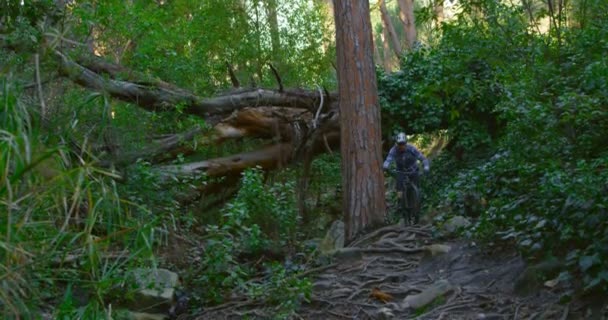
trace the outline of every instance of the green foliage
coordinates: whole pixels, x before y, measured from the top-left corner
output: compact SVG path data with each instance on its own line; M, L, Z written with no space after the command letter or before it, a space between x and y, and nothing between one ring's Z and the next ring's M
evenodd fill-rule
M280 317L290 314L298 305L301 300L310 297L311 285L307 279L298 277L294 270L287 270L285 266L275 263L269 265L268 278L259 284L246 281L255 273L254 268L238 260L241 254L261 256L263 252L283 248L293 242L298 219L295 203L294 186L290 183L277 183L270 185L265 185L263 172L258 168L251 168L243 173L241 187L235 198L223 208L224 220L221 225L207 225L207 241L199 270L192 273L198 275L192 281L200 288L213 288L202 293L198 298L208 302L217 303L221 302L226 294L236 291L277 307L274 311Z
M104 160L138 153L161 134L180 132L206 123L180 112L180 106L172 113L152 113L113 99L107 93L93 93L57 78L57 59L52 53L61 37L64 41L60 45L76 57L79 51L91 49L111 61L188 89L202 96L220 94L229 86L226 62L232 65L243 87L251 85L274 87L277 83L268 66L270 62L278 69L284 86L335 87L331 64L335 56L325 3L305 0L277 0L280 46L272 46L273 30L269 23L266 1L253 0L171 1L68 1L64 11L56 9L57 1L25 1L25 7L17 1L0 1L0 40L3 46L0 61L2 75L7 68L20 71L20 83L32 89L33 54L39 53L43 92L47 105L48 117L45 128L50 134L30 133L44 161L51 162L60 175L43 182L40 173L30 173L24 164L23 177L37 179L18 200L20 205L26 204L35 192L43 190L35 211L15 207L14 213L33 219L30 235L39 237L24 242L35 257L45 250L49 253L22 276L38 287L29 291L10 285L16 293L33 293L34 297L16 311L35 310L43 302L57 307L57 318L105 318L105 299L113 295L125 269L144 263L153 245L162 240L155 232L160 229L163 235L184 227L190 232L200 218L179 204L179 193L190 193L208 182L205 176L187 178L162 175L144 160L121 170L127 179L114 183L115 172L100 170L92 165L98 156ZM202 296L209 301L219 301L230 290L246 292L244 281L255 272L236 258L241 254L255 255L265 251L294 247L297 221L293 182L266 185L261 171L248 171L236 199L222 211L222 226L208 226L208 245L195 282L210 290ZM271 300L280 315L287 315L310 290L308 280L298 278L293 270L282 272L274 266L277 273L268 284L256 284L263 294L255 298ZM226 144L219 148L203 148L195 157L220 156L239 149L256 147L258 140ZM95 150L94 154L75 154L65 147L48 148L66 141L83 144L83 148ZM57 255L59 263L75 252L83 257L72 265L49 266L50 256ZM129 249L130 255L114 260L104 258L109 250ZM74 220L67 214L82 209L86 214ZM10 155L22 157L29 147L21 147ZM80 300L82 290L92 297L83 305ZM38 125L37 116L24 127L30 129ZM25 235L25 228L18 232L11 229L12 237ZM13 203L5 202L2 194L0 205L9 209ZM28 90L26 98L38 102L37 98ZM24 301L0 296L3 302ZM19 174L11 182L24 180ZM32 103L30 112L39 108ZM59 232L49 227L59 225ZM67 276L56 270L66 270Z
M265 266L268 279L262 283L254 283L249 286L248 290L248 295L252 298L263 301L276 306L274 317L278 319L289 319L300 306L302 301L309 301L312 295L312 284L309 279L298 277L294 271L286 268L282 264L272 263Z
M28 107L15 92L9 79L1 78L0 83L3 89L0 93L0 195L0 266L3 276L0 280L0 309L3 316L8 318L33 317L42 311L41 307L49 303L58 303L61 307L54 312L58 318L72 317L78 314L84 317L95 317L106 312L104 300L113 298L113 289L121 285L124 271L128 268L140 264L151 255L154 238L154 220L144 223L131 217L136 207L125 202L120 198L112 178L115 174L95 167L62 146L48 146L42 143L43 139L28 111ZM79 288L79 303L69 288Z
M225 225L221 227L211 225L207 229L210 238L206 243L204 255L202 258L202 268L194 270L188 274L197 274L191 282L200 288L209 288L211 289L194 296L196 300L214 303L219 303L223 301L225 295L234 289L244 287L245 281L252 272L240 264L236 259L238 247L241 243L236 241L230 232L231 227Z
M474 10L464 2L464 11L455 22L443 24L442 36L437 45L422 47L409 53L403 58L400 71L385 76L379 69L379 94L382 107L383 129L387 135L397 130L405 129L409 133L433 132L439 129L448 129L455 142L453 146L469 151L489 146L501 132L502 125L498 120L497 106L504 96L502 77L510 74L508 69L514 67L513 61L523 61L533 53L529 46L535 42L534 36L528 33L528 27L518 8L492 2L487 9L494 19L470 19L470 13Z
M3 23L2 27L11 31L21 28L24 24L28 24L33 27L37 25L45 16L45 14L56 18L59 13L53 0L38 0L36 1L4 1L0 2L0 17Z
M301 0L278 0L280 52L274 52L271 43L271 31L266 14L265 1L217 0L199 2L184 0L163 2L135 1L126 4L120 0L93 2L87 1L74 4L73 15L85 22L74 28L79 35L90 35L90 25L95 25L99 47L105 54L119 58L124 64L157 76L166 81L191 89L200 94L210 94L229 85L226 62L233 65L242 84L247 86L253 77L258 85L269 86L277 85L266 63L273 63L278 69L286 86L323 84L331 87L330 64L332 50L326 24L327 19L321 5Z
M276 245L284 246L290 243L295 237L295 233L298 220L298 214L295 204L295 184L291 181L283 183L276 183L270 186L264 185L264 175L260 168L254 168L244 171L241 186L233 202L227 205L225 215L227 219L226 223L239 226L258 225L264 235L276 242Z
M489 241L496 241L497 235L501 240L513 242L532 259L556 257L567 260L568 273L580 275L585 290L608 290L608 255L605 248L608 244L608 228L605 223L607 206L606 189L608 159L606 137L608 130L608 89L604 75L608 73L608 65L605 57L599 53L606 49L607 17L597 17L586 27L555 30L546 35L534 35L509 21L517 21L518 11L505 11L501 9L502 15L507 14L502 24L488 25L483 30L498 40L486 44L495 54L486 58L500 94L490 97L492 111L505 126L499 138L492 144L493 156L481 163L472 163L439 192L448 196L444 202L455 214L466 214L480 217L468 234ZM470 13L459 20L459 24L479 26L479 19ZM476 13L495 10L493 4L483 3ZM506 41L495 36L495 32L514 35ZM597 11L606 10L606 4L595 3ZM469 137L480 129L468 130ZM462 37L471 36L463 32Z

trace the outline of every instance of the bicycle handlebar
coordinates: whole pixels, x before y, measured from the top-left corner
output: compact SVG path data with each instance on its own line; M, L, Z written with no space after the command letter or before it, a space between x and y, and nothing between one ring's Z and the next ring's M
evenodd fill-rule
M390 170L388 171L392 174L401 173L408 175L410 175L415 173L418 171L414 170L404 171L393 169L394 170Z

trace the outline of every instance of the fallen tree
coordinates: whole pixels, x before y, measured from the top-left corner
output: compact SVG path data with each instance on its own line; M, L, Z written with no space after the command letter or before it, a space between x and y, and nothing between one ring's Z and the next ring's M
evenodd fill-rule
M204 117L225 114L248 107L265 106L285 107L305 109L311 112L316 111L323 94L316 91L298 89L276 90L270 90L258 88L240 89L232 91L227 94L211 98L204 98L160 80L146 78L142 79L122 80L117 79L120 73L135 74L127 71L124 67L114 65L109 62L99 63L91 63L92 69L78 63L59 51L54 51L60 60L60 73L81 86L98 91L102 91L117 99L134 104L148 111L174 111L178 105L182 107L184 113ZM112 77L104 77L105 73Z
M203 118L213 125L212 130L204 130L197 128L152 140L149 145L138 151L121 152L124 148L116 146L117 151L101 155L100 164L107 167L124 167L143 159L158 165L158 170L165 173L185 175L203 173L210 177L233 176L250 167L259 166L268 170L284 167L295 162L304 162L304 168L299 184L299 189L305 192L308 182L310 163L316 154L335 151L340 145L340 126L337 93L318 88L311 90L295 88L284 88L278 71L270 66L277 81L277 89L242 88L228 63L228 69L234 88L222 94L212 97L201 97L192 92L161 80L108 61L90 53L79 53L52 48L52 57L57 58L58 74L85 88L104 93L114 98L152 112L181 112ZM198 162L175 165L162 165L174 159L180 154L185 155L194 154L199 146L221 144L227 140L254 138L266 141L256 150Z
M274 142L258 150L195 163L162 167L162 171L174 173L186 174L203 171L210 176L235 175L248 167L259 166L269 170L311 157L306 155L335 149L339 143L339 120L337 106L337 95L324 90L284 89L278 72L274 72L279 84L278 90L256 88L236 89L212 98L204 98L158 79L154 79L97 57L72 59L65 53L55 50L55 55L59 58L61 75L86 88L104 92L114 98L131 103L146 110L161 112L175 111L178 105L184 113L210 119L220 116L226 116L216 123L211 131L203 135L199 128L159 140L141 152L126 154L111 160L114 165L126 165L142 158L159 161L170 160L175 150L188 154L194 151L187 147L188 142L196 141L200 144L219 144L229 139L256 138L267 139Z

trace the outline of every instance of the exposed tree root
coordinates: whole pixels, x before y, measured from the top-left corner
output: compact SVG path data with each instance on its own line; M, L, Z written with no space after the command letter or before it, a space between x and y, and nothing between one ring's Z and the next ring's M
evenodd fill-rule
M372 232L356 240L349 244L349 247L356 247L366 243L379 236L389 232L394 232L398 231L402 229L400 226L395 225L391 225L379 229Z
M338 259L334 264L313 268L299 275L312 277L313 283L313 295L310 301L302 306L298 311L298 317L305 319L380 319L388 314L393 314L395 319L477 319L480 313L502 319L508 318L527 319L537 310L540 315L546 307L543 303L534 304L530 301L519 301L520 305L514 309L513 304L516 298L500 290L505 290L505 284L510 284L504 269L509 269L513 273L519 272L512 268L513 258L504 260L506 265L494 262L498 267L493 273L497 278L483 278L484 273L477 271L481 269L487 272L490 264L469 263L460 257L469 253L458 252L456 248L441 254L450 256L445 259L431 256L439 265L429 269L418 268L421 261L426 261L424 265L429 266L427 258L423 259L428 243L432 243L429 227L411 227L387 226L353 241L351 246L337 251L352 256L345 260ZM446 292L443 299L436 299L426 305L423 314L404 306L403 301L406 297L418 295L434 284L439 279L450 279L453 288ZM392 301L386 303L370 296L373 290L378 290L393 297ZM260 307L255 304L237 308L240 313L243 309ZM207 313L206 317L197 320L216 319L213 313ZM557 319L568 312L559 307ZM230 308L220 310L225 314L230 313ZM238 314L233 312L234 319Z
M367 248L349 247L351 248L346 248L338 250L334 255L339 256L351 256L356 253L371 254L412 254L419 253L425 251L425 247L407 248L403 247L381 248Z
M300 277L305 277L313 274L322 272L335 267L338 265L334 263L326 266L323 266L307 270L299 274Z

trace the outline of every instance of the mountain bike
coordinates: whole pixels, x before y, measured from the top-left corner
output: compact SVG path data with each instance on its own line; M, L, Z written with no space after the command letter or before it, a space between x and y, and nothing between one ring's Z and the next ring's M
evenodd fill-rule
M395 180L396 197L395 202L395 212L397 217L403 217L405 225L413 225L418 223L419 219L420 195L420 191L418 185L409 178L417 172L415 170L405 171L395 170L391 170L390 173Z

